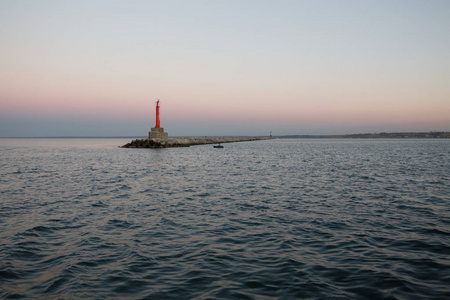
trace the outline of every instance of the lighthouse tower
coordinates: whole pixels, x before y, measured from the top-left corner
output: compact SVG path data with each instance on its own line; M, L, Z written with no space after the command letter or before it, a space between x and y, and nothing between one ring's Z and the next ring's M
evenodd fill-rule
M159 98L156 103L156 123L155 127L151 128L151 130L149 133L149 139L153 139L166 140L168 139L168 133L163 131L165 129L160 127L159 109L160 111L159 101L160 103Z

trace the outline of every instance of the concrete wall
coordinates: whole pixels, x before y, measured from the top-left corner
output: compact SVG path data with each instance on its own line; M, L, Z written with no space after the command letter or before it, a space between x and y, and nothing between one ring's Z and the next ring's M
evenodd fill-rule
M151 130L149 133L149 139L153 139L168 140L168 133L163 131L165 130L162 128L151 128Z

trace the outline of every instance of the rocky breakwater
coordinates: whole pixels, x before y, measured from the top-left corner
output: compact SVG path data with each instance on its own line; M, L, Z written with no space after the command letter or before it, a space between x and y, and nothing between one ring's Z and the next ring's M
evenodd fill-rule
M269 138L252 137L240 138L227 138L221 137L223 138L180 138L164 140L156 139L138 139L134 140L127 144L122 146L121 148L158 148L181 147L187 147L195 145L215 144L222 143L229 143L238 142L253 141L271 139Z

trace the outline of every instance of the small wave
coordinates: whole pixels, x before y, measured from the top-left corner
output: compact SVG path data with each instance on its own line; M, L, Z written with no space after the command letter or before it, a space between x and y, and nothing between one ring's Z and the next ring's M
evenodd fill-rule
M93 207L108 207L109 205L101 201L99 201L97 202L92 204Z
M131 228L135 226L133 223L123 220L116 219L112 219L107 222L107 226L110 226L118 228Z
M12 270L10 269L2 269L4 270L0 270L0 278L2 279L9 280L14 279L18 279L21 277Z

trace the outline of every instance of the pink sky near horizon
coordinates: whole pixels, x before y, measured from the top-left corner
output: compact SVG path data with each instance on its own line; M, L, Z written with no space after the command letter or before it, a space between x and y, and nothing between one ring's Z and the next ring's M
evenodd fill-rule
M63 80L59 82L53 78L34 78L0 84L0 99L10 99L2 102L2 111L44 114L60 113L65 114L101 116L109 115L130 117L153 114L156 98L146 98L147 94L161 95L162 112L165 112L165 117L184 118L202 118L206 120L219 119L223 121L244 118L248 120L261 120L265 119L291 122L299 119L306 119L336 122L351 119L357 122L365 119L383 122L395 119L401 122L436 120L441 121L448 119L448 103L446 94L439 95L439 90L430 96L427 92L421 95L415 90L412 96L405 90L392 91L380 90L369 90L365 92L356 88L321 90L304 90L300 89L280 92L278 98L274 95L279 89L262 88L263 92L251 89L234 91L232 85L219 87L182 87L178 90L171 91L167 86L163 87L159 86L157 91L143 85L134 90L130 87L115 86L107 82L93 83L77 81L73 84ZM429 105L426 97L432 97L436 105Z

